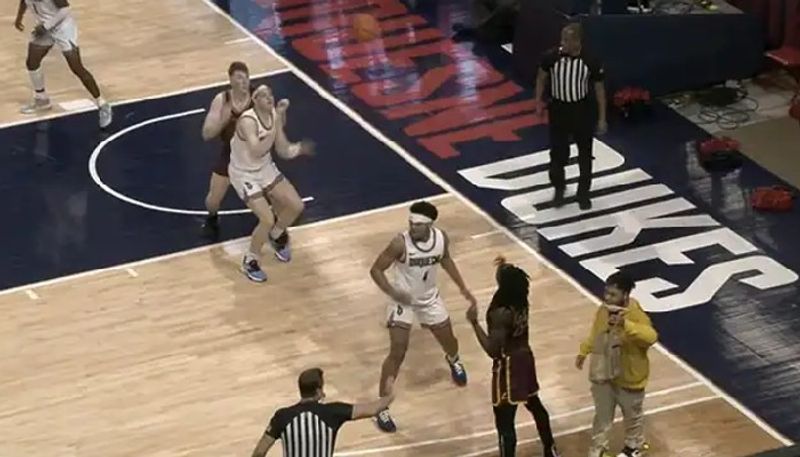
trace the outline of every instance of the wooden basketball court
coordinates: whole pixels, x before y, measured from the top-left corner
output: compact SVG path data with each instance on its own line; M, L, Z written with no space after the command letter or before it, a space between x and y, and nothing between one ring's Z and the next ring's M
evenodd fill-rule
M97 456L248 455L274 409L296 400L296 376L302 369L320 365L326 372L328 398L352 401L372 399L388 343L383 323L385 299L369 279L368 269L378 252L406 224L407 204L403 204L306 225L294 231L295 259L288 266L265 260L272 278L266 286L249 283L237 270L246 241L239 240L0 294L0 337L1 455L11 457L28 455ZM133 99L186 90L224 80L226 67L231 59L247 61L254 74L282 69L280 62L202 2L139 0L128 3L75 0L83 56L110 101ZM593 411L586 374L572 367L577 346L590 324L596 304L586 294L454 195L435 197L457 264L480 302L486 304L493 290L493 257L502 253L533 275L532 341L545 400L564 456L585 456ZM368 421L345 425L339 439L340 456L497 456L489 396L490 361L480 350L464 317L466 305L447 278L441 283L471 380L465 389L452 386L442 352L428 333L416 328L397 386L398 399L392 409L400 430L396 435L383 435ZM780 442L672 357L653 349L646 429L652 456L737 456L780 446ZM0 39L7 44L0 56L6 71L0 80L6 89L0 103L0 123L23 121L18 109L30 93L24 67L25 38L10 26L0 29ZM56 104L87 97L55 52L45 64L47 85ZM539 455L535 429L526 411L518 411L520 455ZM16 1L0 5L1 17L13 18ZM620 444L621 428L615 427L614 445Z

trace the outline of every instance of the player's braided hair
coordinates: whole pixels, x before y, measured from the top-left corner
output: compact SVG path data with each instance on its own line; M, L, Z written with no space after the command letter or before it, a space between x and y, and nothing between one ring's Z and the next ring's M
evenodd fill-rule
M510 307L520 310L526 310L529 306L528 298L529 292L530 278L526 272L513 264L501 263L498 267L496 273L496 279L498 284L498 288L492 299L492 305L498 305Z

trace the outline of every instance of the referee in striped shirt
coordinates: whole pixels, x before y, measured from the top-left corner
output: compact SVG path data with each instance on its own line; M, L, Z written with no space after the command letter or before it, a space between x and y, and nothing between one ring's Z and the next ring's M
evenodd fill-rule
M288 407L279 409L274 415L252 454L253 457L264 457L278 438L282 443L284 457L332 457L339 428L348 421L374 417L389 406L394 398L392 393L373 402L354 405L340 402L321 403L325 396L323 389L323 371L317 367L302 372L297 380L301 398L298 403Z
M572 23L562 29L560 47L546 54L543 59L537 76L535 96L538 110L543 110L542 98L548 82L550 98L548 106L550 133L550 159L549 174L551 183L555 189L554 204L557 208L563 205L566 184L564 169L569 160L571 141L577 143L579 172L577 198L580 208L584 210L591 208L590 192L592 168L592 146L594 133L601 135L607 131L606 112L606 99L604 85L604 71L599 62L584 53L582 47L582 33L580 24ZM596 117L590 98L590 83L594 84L594 92L598 109Z

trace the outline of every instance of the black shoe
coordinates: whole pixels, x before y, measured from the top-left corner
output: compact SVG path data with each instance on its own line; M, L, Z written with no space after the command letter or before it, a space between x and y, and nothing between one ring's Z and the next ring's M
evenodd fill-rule
M206 217L206 218L202 226L203 234L204 237L211 240L215 240L219 239L219 224L217 215L210 215Z
M588 210L592 208L592 204L590 199L588 198L580 198L578 201L580 210Z
M553 201L553 205L555 208L559 208L563 206L564 204L564 189L560 189L556 188L554 194Z

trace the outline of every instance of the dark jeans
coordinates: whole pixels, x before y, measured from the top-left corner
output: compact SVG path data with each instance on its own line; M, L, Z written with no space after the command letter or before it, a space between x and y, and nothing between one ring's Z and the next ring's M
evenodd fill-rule
M500 453L500 457L514 457L516 449L516 439L515 418L517 405L505 403L498 406L494 407L495 423L498 434ZM538 395L529 398L525 406L533 415L536 425L544 450L544 457L553 457L553 452L554 440L550 424L549 415L538 396Z
M592 171L592 147L595 122L592 106L587 98L580 102L570 103L553 101L548 105L550 136L550 158L549 175L551 183L555 188L557 192L563 192L566 185L564 171L570 157L570 146L573 141L578 145L578 163L580 172L577 195L579 199L588 199L591 185Z

